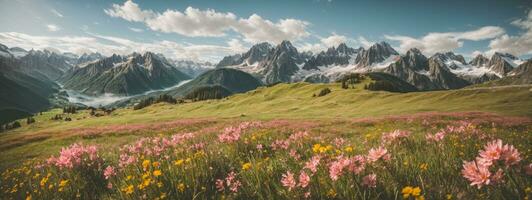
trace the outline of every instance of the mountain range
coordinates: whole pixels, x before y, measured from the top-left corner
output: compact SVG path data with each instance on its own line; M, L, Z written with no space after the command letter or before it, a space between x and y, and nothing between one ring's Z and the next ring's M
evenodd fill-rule
M283 41L275 46L268 43L260 43L253 46L245 53L226 56L218 64L169 59L160 54L149 52L120 55L104 56L98 53L87 53L80 56L72 53L62 53L52 50L26 50L16 47L9 48L0 44L0 81L4 87L1 89L0 112L34 113L52 106L60 106L68 104L68 92L60 92L71 90L85 95L97 97L104 94L110 94L127 97L124 100L110 105L117 106L130 105L146 97L165 94L177 97L183 97L198 88L217 87L226 94L231 94L249 91L263 85L275 84L281 82L298 82L323 83L334 82L347 73L383 73L391 75L402 81L401 85L410 84L407 88L415 88L420 91L454 89L462 88L469 85L487 82L495 84L530 84L532 63L507 53L495 53L489 58L479 54L467 63L463 56L450 52L437 53L429 57L425 56L419 49L413 48L401 55L386 42L376 43L368 48L352 48L343 43L318 53L301 52L288 41Z
M266 84L272 84L278 82L296 82L300 81L315 82L330 82L338 79L341 75L352 72L364 73L369 72L384 72L395 76L411 84L420 90L436 90L461 88L470 85L503 78L519 72L513 71L526 61L506 53L494 53L489 59L482 55L478 55L468 63L463 56L451 52L437 53L427 58L419 49L414 48L401 55L386 42L376 43L367 49L361 48L352 48L343 43L339 45L313 55L307 52L301 53L288 41L284 41L275 47L266 43L257 44L245 53L224 57L216 67L234 68L245 71L256 76Z

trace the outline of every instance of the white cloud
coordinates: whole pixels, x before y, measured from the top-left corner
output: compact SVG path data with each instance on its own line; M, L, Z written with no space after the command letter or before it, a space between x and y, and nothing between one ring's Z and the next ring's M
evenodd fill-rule
M263 18L257 14L253 14L247 18L240 18L230 12L218 12L212 9L202 10L190 7L186 8L184 12L176 10L167 10L162 13L158 13L150 10L143 10L135 3L131 1L127 1L122 5L113 4L112 8L103 10L110 16L121 18L129 21L142 22L148 27L153 30L168 33L177 33L185 36L194 37L219 37L224 36L231 30L243 36L245 41L254 43L267 41L268 42L279 43L283 40L299 40L309 35L306 29L310 24L305 21L294 19L282 19L277 22L273 22Z
M48 31L53 32L59 31L61 28L58 26L54 24L47 24L46 27Z
M528 54L532 54L532 10L529 10L527 16L523 19L519 19L512 22L511 24L517 26L525 31L520 34L515 36L511 36L507 34L505 34L490 41L489 48L491 49L486 52L489 56L490 55L496 52L501 52L510 53L519 56Z
M362 47L367 49L368 48L372 46L375 42L367 40L365 37L361 36L359 36L358 39L358 43L360 43Z
M142 32L145 30L137 28L129 27L130 30L136 32Z
M123 38L101 35L90 33L90 37L74 36L63 36L59 37L45 36L37 36L14 32L0 32L0 43L4 44L10 47L20 47L26 49L47 49L51 48L58 49L64 52L72 52L77 54L81 54L91 52L99 52L105 55L120 54L129 54L133 52L143 52L150 51L162 54L169 58L177 59L200 60L215 62L219 61L223 56L231 54L240 53L248 49L240 41L234 40L229 40L227 46L221 45L203 45L178 43L165 40L148 43L144 42L138 42Z
M144 11L139 8L137 4L131 1L126 1L122 6L120 5L114 4L112 5L113 9L104 9L104 12L109 15L109 16L122 18L128 21L141 22L145 20L153 17L154 13L150 10L146 10Z
M342 43L346 43L348 40L348 38L347 37L342 35L338 35L335 33L334 32L331 36L324 38L322 38L320 39L321 43L322 43L328 47L335 47Z
M62 18L63 16L61 13L54 9L49 10L55 15L58 17Z
M430 33L420 38L415 38L407 36L395 35L385 35L385 38L389 40L398 41L400 45L398 50L401 52L405 52L412 48L417 48L427 55L431 55L438 52L443 52L450 51L454 50L463 46L463 40L471 40L476 41L489 39L494 38L501 35L505 33L504 29L494 26L486 26L472 31L462 32L458 32Z

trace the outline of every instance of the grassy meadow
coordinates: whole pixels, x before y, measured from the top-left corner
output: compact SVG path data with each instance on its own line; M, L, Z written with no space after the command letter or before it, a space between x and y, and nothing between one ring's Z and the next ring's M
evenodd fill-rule
M36 123L24 126L0 134L1 199L284 199L525 199L532 194L531 162L532 158L531 87L505 88L479 88L429 92L397 93L364 91L361 84L353 89L341 89L338 84L316 84L294 83L266 87L224 99L181 104L156 104L140 110L119 109L107 116L95 117L84 111L69 115L73 121L55 121L50 119L63 110L55 109L36 116ZM333 91L329 94L321 97L312 97L326 86Z

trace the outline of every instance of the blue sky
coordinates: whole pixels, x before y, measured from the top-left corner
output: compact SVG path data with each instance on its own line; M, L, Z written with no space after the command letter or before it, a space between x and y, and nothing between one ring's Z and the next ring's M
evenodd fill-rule
M530 57L532 50L532 1L519 0L503 1L439 1L415 0L395 1L374 0L370 1L340 0L304 0L282 1L275 0L209 1L204 0L144 1L113 1L95 0L91 1L11 0L1 0L0 12L4 14L0 21L0 42L9 46L19 46L29 49L33 48L40 49L47 48L78 53L99 51L105 54L119 53L123 54L135 51L155 51L177 59L186 59L216 61L225 55L242 52L255 43L264 41L277 43L284 39L289 39L301 50L319 51L342 42L354 47L362 46L366 47L377 41L386 41L401 52L413 47L419 48L427 55L442 51L455 51L467 57L480 53L489 55L496 51L508 52L524 57Z

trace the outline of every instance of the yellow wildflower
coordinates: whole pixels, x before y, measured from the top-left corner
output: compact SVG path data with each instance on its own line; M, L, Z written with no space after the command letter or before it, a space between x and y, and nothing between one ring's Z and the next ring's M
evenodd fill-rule
M152 163L152 166L157 168L158 167L160 166L160 163L156 161Z
M156 177L160 176L162 174L161 170L155 170L154 172L153 170L153 175Z
M126 180L131 180L132 178L131 174L130 176L129 174L126 178Z
M144 160L142 163L143 168L146 169L148 168L150 164L150 160Z
M424 196L418 196L414 198L416 199L414 200L425 200Z
M451 194L447 194L446 197L447 200L451 200L452 199L452 195Z
M248 162L249 163L244 163L242 166L242 170L249 170L251 168L252 164Z
M423 171L426 171L428 168L428 164L427 163L423 163L420 165L420 169Z
M68 184L68 180L61 180L59 184L59 187L64 187Z
M185 189L185 185L182 183L180 183L177 187L180 192L183 192Z
M321 148L321 145L319 144L314 144L312 149L314 153L318 153L320 148Z
M129 186L123 189L124 190L121 190L127 194L132 194L134 191L134 186L133 185L129 185Z
M413 187L412 194L415 198L416 197L420 196L421 190L419 187L415 187L414 189Z
M353 151L353 148L351 147L346 147L344 150L344 151L349 153Z
M413 190L413 188L409 186L407 186L402 189L403 198L406 199L409 197Z
M43 187L44 187L44 186L47 182L48 181L48 177L43 177L41 181L40 182L40 186Z
M26 200L32 200L32 196L33 195L29 194L28 195L26 198Z
M183 159L179 159L179 160L174 161L174 165L179 166L183 164L184 160Z

